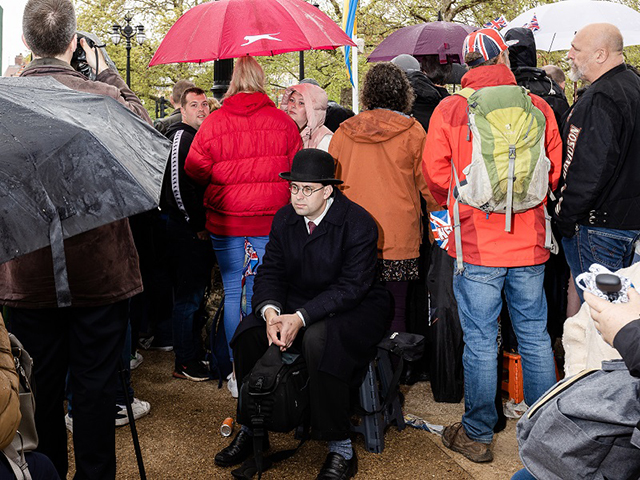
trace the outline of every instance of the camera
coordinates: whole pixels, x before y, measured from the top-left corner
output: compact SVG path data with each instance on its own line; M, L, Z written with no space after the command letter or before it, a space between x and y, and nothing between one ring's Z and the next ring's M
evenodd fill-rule
M583 290L588 291L597 296L613 303L624 303L628 302L628 293L629 288L634 288L629 278L612 272L602 265L596 264L592 264L588 271L577 276L576 281L577 286Z
M109 68L114 69L117 73L117 69L114 63L109 57L104 44L101 43L99 38L95 35L87 32L77 31L78 42L77 47L71 59L71 66L90 80L95 80L96 74L87 62L86 53L80 43L80 39L84 38L90 48L96 47L100 49Z
M71 65L75 70L81 73L86 77L92 80L95 80L95 74L92 70L87 61L86 53L80 43L80 38L85 38L89 47L93 48L97 45L93 40L80 32L77 31L78 41L77 47L72 57Z

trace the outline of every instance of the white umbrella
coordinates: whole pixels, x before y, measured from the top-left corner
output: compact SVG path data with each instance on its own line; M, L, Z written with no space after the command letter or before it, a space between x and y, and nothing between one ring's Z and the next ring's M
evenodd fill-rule
M537 50L553 51L569 50L576 32L583 27L592 23L610 23L618 27L622 33L625 46L640 44L640 12L621 4L605 1L583 0L565 0L554 3L542 5L526 11L518 16L509 23L505 29L524 26L531 23L535 16L540 29L534 32Z

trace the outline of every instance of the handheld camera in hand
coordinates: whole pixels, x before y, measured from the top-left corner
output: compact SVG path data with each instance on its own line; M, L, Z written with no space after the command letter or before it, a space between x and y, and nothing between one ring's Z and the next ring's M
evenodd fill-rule
M82 33L78 32L78 42L77 47L73 55L71 62L71 66L77 71L81 73L86 77L92 80L95 80L95 74L87 62L86 52L83 48L80 43L80 38L85 38L89 47L92 48L96 47L96 42Z
M593 263L590 267L588 271L582 273L576 277L576 285L583 290L591 293L612 303L625 303L629 301L628 294L628 290L633 287L630 279L620 274L612 272L602 265Z
M96 72L91 67L87 61L86 53L80 43L80 39L84 38L90 48L96 47L101 50L107 65L111 69L117 71L115 64L110 58L107 52L106 47L95 34L79 31L77 32L78 40L77 47L72 57L71 66L77 71L81 73L90 80L96 80ZM98 55L96 51L96 66L98 63Z

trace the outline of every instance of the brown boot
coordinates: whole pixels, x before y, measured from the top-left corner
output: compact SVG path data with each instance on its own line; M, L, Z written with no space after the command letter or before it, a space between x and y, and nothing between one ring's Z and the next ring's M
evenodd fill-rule
M477 463L490 462L494 459L488 444L483 443L470 439L467 435L461 422L445 427L442 436L443 444L448 448L463 455L470 460Z

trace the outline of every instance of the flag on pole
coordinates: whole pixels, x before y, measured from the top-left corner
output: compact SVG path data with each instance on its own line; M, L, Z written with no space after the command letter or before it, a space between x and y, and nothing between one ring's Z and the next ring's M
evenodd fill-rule
M508 23L506 19L502 14L501 16L484 24L483 27L486 28L492 28L496 30L500 30L502 28L506 27Z
M538 31L540 28L537 18L536 14L535 13L531 21L531 22L525 24L524 27L529 29L533 31L534 32Z
M359 0L344 0L343 17L343 28L346 34L352 39L355 37L356 27L356 12ZM351 46L345 46L345 61L347 69L349 73L349 78L352 86L355 86L352 73L351 54Z

